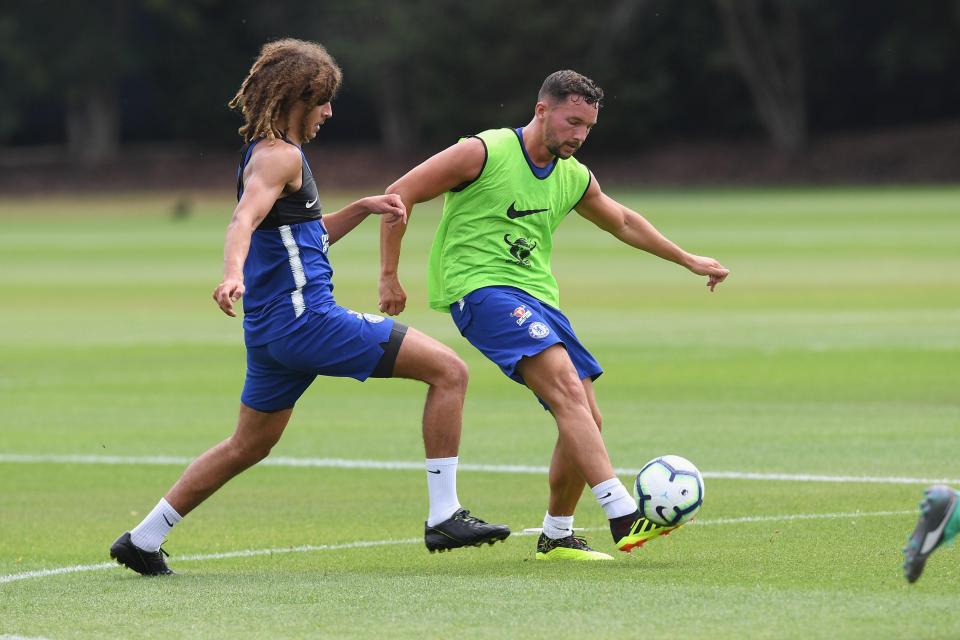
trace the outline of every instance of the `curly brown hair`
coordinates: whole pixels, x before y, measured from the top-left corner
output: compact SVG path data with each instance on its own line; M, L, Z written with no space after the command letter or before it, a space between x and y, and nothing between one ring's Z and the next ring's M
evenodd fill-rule
M278 127L283 125L292 106L299 100L307 104L307 113L315 107L331 101L339 87L342 77L341 69L323 46L317 43L288 38L265 43L233 99L228 103L230 108L240 110L246 122L238 131L245 141L265 137L272 140L285 135ZM306 114L301 130L306 131Z

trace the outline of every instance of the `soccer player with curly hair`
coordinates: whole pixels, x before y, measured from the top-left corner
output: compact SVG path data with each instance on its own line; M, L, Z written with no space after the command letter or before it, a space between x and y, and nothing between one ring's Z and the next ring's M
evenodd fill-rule
M230 437L199 456L141 523L118 538L109 551L112 558L139 573L152 576L171 573L159 547L173 526L233 477L265 458L280 438L292 414L294 404L318 375L356 378L359 382L371 377L416 379L429 385L422 422L430 512L425 526L425 545L432 551L497 542L510 535L508 527L485 523L460 505L455 487L467 367L452 349L416 330L379 315L358 312L339 306L334 300L328 249L371 214L378 214L389 226L406 224L406 211L399 195L380 195L361 199L334 213L323 214L315 179L301 147L316 136L321 125L333 115L331 102L341 81L341 70L321 44L285 38L265 45L229 106L242 112L245 122L239 131L245 141L237 176L238 203L226 231L223 279L212 294L223 313L235 318L234 304L243 297L247 369L236 430Z

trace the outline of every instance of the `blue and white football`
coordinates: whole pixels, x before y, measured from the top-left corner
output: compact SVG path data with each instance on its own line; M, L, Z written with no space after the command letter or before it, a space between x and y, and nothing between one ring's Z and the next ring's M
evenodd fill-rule
M704 496L704 482L701 474L695 465L685 458L674 455L666 455L655 458L642 467L636 478L634 490L639 510L649 520L659 525L668 526L677 526L691 520L702 505Z

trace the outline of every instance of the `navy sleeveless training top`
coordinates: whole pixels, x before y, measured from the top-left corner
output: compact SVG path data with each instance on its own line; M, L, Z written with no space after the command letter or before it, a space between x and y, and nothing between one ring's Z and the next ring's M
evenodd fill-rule
M243 299L245 344L249 347L263 345L294 331L307 321L307 310L322 313L335 304L331 279L333 271L328 259L329 238L321 219L322 213L317 186L307 160L301 149L302 165L302 186L298 191L276 200L270 211L252 235L248 254L243 269L246 290ZM244 147L238 171L237 196L239 201L243 194L243 172L259 139Z

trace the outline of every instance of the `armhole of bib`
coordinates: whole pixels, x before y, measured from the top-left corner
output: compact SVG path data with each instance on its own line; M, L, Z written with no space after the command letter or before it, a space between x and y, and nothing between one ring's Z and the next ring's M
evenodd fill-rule
M586 194L590 187L592 183L593 179L593 174L588 168L584 167L587 171L588 176L588 180L586 185L580 197L576 201L573 205L568 212L575 210L577 206Z
M480 170L475 178L464 182L449 190L455 193L461 192L479 179L483 175L489 156L489 151L486 143L483 139L476 135L466 136L465 139L472 138L480 140L484 147L484 160Z

